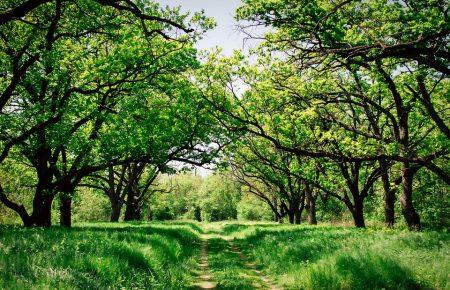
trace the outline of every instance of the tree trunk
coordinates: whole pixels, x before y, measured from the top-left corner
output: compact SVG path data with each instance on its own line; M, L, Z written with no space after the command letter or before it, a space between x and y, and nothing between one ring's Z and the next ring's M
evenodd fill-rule
M7 207L13 210L17 213L18 213L22 220L24 227L28 227L32 226L32 222L31 218L28 214L24 206L20 204L20 205L8 199L3 189L0 183L0 201Z
M401 174L402 174L402 187L403 191L400 199L400 203L402 208L402 212L410 230L415 231L421 231L421 225L420 218L413 205L412 199L413 187L413 178L415 173L410 166L409 162L404 162L403 166Z
M31 224L36 226L49 227L51 226L51 208L53 200L55 196L51 189L52 174L45 164L45 155L43 158L44 160L40 162L41 165L37 167L38 183L36 188L35 195L33 201L33 211L31 217ZM43 167L42 162L44 165Z
M295 224L301 224L301 218L303 211L303 210L305 206L305 195L302 195L300 204L296 207L295 218Z
M71 220L72 200L72 196L69 194L62 194L60 198L60 225L64 227L71 227Z
M138 203L138 198L134 192L130 191L127 196L126 209L124 219L124 221L136 221L141 219L141 211L140 207Z
M119 220L120 215L121 211L121 206L119 203L119 201L116 201L112 199L110 199L111 203L111 209L110 222L118 222Z
M310 186L306 186L305 195L306 193L306 206L308 213L308 220L309 224L314 225L318 224L317 223L316 212L316 197L313 196L311 187Z
M128 206L127 204L127 208L125 212L124 221L139 221L141 218L141 211L139 207L135 207L134 209L131 207L130 206L130 211Z
M380 165L382 168L382 176L381 176L384 193L384 203L385 223L386 227L393 227L395 220L395 189L391 188L390 184L388 168L387 164L385 160L380 160Z
M274 214L273 218L274 222L279 222L280 220L280 219L277 213L274 213Z
M354 202L353 210L351 211L354 221L354 225L357 227L365 227L364 213L363 210L363 203L361 200L357 199Z
M44 146L37 149L36 156L36 160L32 161L36 163L36 170L38 181L33 201L33 211L31 217L31 224L38 226L47 227L51 227L51 208L53 200L55 196L52 186L53 172L48 166L51 154L49 149ZM38 136L40 139L44 138L43 135ZM45 141L39 140L45 143Z
M308 220L309 224L313 225L317 225L316 210L316 199L311 196L308 200Z
M298 211L295 215L295 224L301 224L301 211Z
M293 212L291 211L289 211L288 214L289 223L292 224L294 223L294 216L295 216Z
M31 220L30 225L33 225L45 227L51 227L51 207L54 197L52 194L45 194L38 192L35 196L33 202L33 212L31 216Z

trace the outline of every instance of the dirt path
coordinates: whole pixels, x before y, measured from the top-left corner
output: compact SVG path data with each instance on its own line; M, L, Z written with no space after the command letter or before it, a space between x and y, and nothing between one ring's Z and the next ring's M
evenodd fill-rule
M282 290L283 288L279 286L278 286L271 281L270 278L265 275L259 270L256 267L255 263L250 262L243 252L239 250L237 246L230 240L228 241L230 249L233 253L237 254L245 266L246 267L254 272L255 276L258 276L263 282L268 289L273 290Z
M245 288L246 289L259 289L282 290L283 288L277 285L251 262L246 255L233 243L232 236L224 235L219 232L209 232L201 235L202 242L198 265L197 278L197 282L193 285L198 289L219 289L223 287L233 289ZM211 259L211 266L208 260L208 253Z
M217 287L217 283L212 280L212 277L211 272L209 267L207 250L208 246L208 240L204 238L203 243L201 248L200 255L198 265L198 272L197 279L198 279L195 285L198 289L216 289Z

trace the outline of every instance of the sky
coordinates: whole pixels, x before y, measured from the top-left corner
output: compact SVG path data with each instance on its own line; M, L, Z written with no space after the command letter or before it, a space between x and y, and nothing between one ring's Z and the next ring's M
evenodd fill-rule
M248 48L251 44L247 41L244 47L244 41L245 35L236 29L237 22L233 18L235 9L240 6L241 2L240 0L155 0L163 6L176 7L181 5L181 12L196 12L205 9L205 16L212 17L217 21L217 26L212 30L208 31L202 40L197 44L197 48L202 49L209 49L218 46L222 48L225 55L230 55L234 49L240 50L244 48Z
M196 47L199 49L210 49L217 46L221 47L223 55L231 55L234 49L240 50L251 47L251 42L247 41L244 46L245 34L238 31L236 27L237 23L234 19L234 13L236 8L240 6L241 2L240 0L155 0L163 6L176 7L181 5L181 12L196 12L204 10L206 16L214 18L217 24L215 28L207 32L204 36L202 40L197 43ZM208 176L212 171L206 168L196 167L195 173L203 177Z

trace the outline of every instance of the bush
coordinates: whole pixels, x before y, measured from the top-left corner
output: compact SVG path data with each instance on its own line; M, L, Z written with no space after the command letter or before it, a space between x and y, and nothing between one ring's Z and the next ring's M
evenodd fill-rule
M238 220L259 221L268 221L273 220L274 216L270 208L267 204L260 200L256 196L249 194L243 194L241 200L237 203Z

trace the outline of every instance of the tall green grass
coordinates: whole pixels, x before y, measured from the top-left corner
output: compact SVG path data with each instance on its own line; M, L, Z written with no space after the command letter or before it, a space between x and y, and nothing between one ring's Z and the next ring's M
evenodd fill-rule
M449 239L450 235L446 233L431 232L415 233L390 230L379 230L346 228L342 227L282 226L263 227L255 225L234 234L238 242L245 251L247 255L252 257L263 269L263 271L288 289L450 289L449 279L450 267L448 258L450 253Z
M253 270L245 266L245 262L236 253L232 252L227 241L219 238L213 238L208 241L209 262L211 271L219 289L264 289L264 284L259 277L255 276Z
M431 232L413 233L396 230L366 229L324 226L294 226L269 223L239 223L233 222L204 224L193 222L178 221L165 223L99 223L79 224L71 229L55 227L46 229L0 226L0 289L182 289L191 288L198 278L197 264L202 237L209 238L208 255L213 281L218 282L218 289L253 289L264 285L259 277L234 253L230 251L227 240L232 239L245 254L250 262L256 262L257 268L286 289L450 289L449 234L445 232Z
M150 224L113 224L99 223L97 224L87 224L69 229L55 227L50 229L26 229L19 227L0 227L0 289L137 289L180 289L193 283L194 276L190 274L190 269L195 267L199 246L199 237L190 225Z

